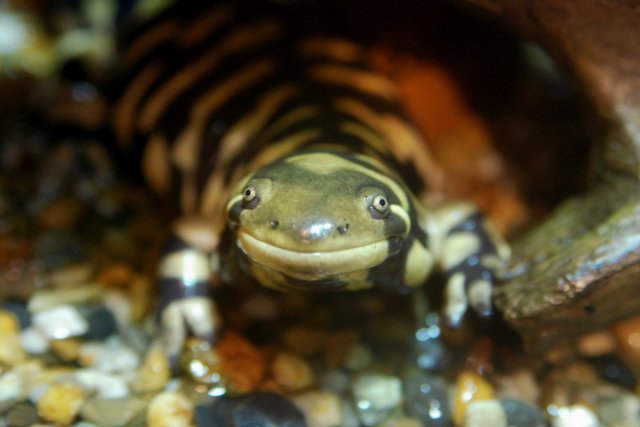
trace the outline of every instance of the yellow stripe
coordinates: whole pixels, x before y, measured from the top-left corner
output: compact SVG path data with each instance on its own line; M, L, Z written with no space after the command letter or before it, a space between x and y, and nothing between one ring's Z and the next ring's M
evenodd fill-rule
M203 78L206 74L211 73L224 58L232 54L236 54L248 48L257 46L272 40L280 33L281 27L278 23L272 20L249 24L235 31L219 44L203 54L199 59L192 61L190 65L178 72L167 82L146 102L141 114L138 126L143 132L147 132L154 127L161 116L175 99L193 84Z
M389 100L396 100L398 95L396 86L386 78L378 74L345 66L332 64L324 64L310 67L308 71L309 76L315 80L341 86L345 86L355 88L363 92Z
M300 45L300 52L306 56L320 57L340 61L347 61L354 62L362 60L365 51L358 45L349 41L342 39L326 37L318 37L303 41Z
M211 10L203 16L198 19L195 23L190 23L189 26L180 38L179 42L182 47L188 47L203 40L217 28L230 21L233 17L235 10L228 5L220 5Z
M162 70L162 64L158 63L152 63L143 70L127 87L123 95L119 100L114 110L113 120L114 122L114 130L119 144L125 147L129 146L132 142L134 130L134 124L137 113L137 108L141 99L146 91L156 80Z
M386 176L366 167L353 162L331 153L306 153L293 156L286 160L287 163L294 163L311 171L318 173L330 173L336 170L349 170L357 172L372 178L380 182L389 188L400 202L400 206L407 211L409 207L409 203L407 195L401 186L394 180Z
M164 21L156 26L144 32L140 37L136 38L123 54L119 57L119 64L126 69L130 68L134 64L139 61L142 56L152 51L155 47L164 42L171 39L178 34L181 27L178 21L174 20Z
M202 95L193 108L186 129L177 137L172 156L176 165L185 171L195 171L199 161L200 145L211 113L222 105L241 89L255 82L269 73L273 67L273 62L266 60L261 60L247 66L233 76L217 85L211 90Z
M275 88L264 94L257 103L257 107L237 121L229 130L221 140L218 152L217 164L225 164L237 156L246 146L247 142L255 138L256 134L260 131L272 116L275 111L285 102L295 95L298 91L293 85L288 85Z
M416 168L422 179L433 187L438 187L442 175L440 169L434 162L428 151L426 143L416 130L403 120L394 114L378 114L361 102L350 98L340 98L334 101L334 105L337 110L350 115L361 121L380 133L388 143L388 146L395 158L402 162L411 162Z

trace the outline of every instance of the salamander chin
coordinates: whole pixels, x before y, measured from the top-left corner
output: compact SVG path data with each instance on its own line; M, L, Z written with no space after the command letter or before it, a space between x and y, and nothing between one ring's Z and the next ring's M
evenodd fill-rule
M247 256L251 261L278 272L288 277L305 281L322 281L342 274L366 270L380 264L386 260L390 254L390 245L388 240L384 240L357 247L324 252L314 251L305 252L286 249L275 246L255 238L246 231L238 230L237 235L237 245Z

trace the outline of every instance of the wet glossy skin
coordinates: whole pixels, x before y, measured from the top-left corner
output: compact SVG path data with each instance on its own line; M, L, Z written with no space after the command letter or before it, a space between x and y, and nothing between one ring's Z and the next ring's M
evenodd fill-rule
M236 234L238 246L251 262L252 272L265 286L278 287L294 279L299 286L301 281L309 282L309 287L322 283L336 282L349 289L372 286L367 280L367 271L399 253L411 229L409 217L409 202L401 184L344 156L331 153L308 153L287 158L263 169L244 180L238 187L228 205L228 220Z

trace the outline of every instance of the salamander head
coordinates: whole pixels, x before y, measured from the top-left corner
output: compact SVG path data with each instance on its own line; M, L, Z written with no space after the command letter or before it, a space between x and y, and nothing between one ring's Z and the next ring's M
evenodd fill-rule
M294 288L313 291L343 288L353 289L371 286L367 272L399 252L411 227L408 209L409 201L402 185L382 172L373 161L357 156L348 156L323 152L311 152L287 157L256 172L245 179L235 190L227 208L228 221L235 234L236 244L248 259L250 272L262 285L279 289Z

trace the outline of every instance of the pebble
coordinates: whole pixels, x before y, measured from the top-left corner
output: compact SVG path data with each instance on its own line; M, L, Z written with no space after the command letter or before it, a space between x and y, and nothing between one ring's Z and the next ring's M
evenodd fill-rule
M81 407L85 400L85 396L83 390L75 386L67 384L52 384L37 402L37 411L39 416L43 419L61 425L68 425L74 420L79 412Z
M226 392L222 383L221 364L220 357L213 349L208 341L195 338L189 338L185 345L180 363L181 367L186 374L196 382L210 386L221 388L221 392Z
M23 380L19 374L14 370L3 373L0 377L0 402L8 402L15 401L21 399L22 395Z
M322 330L301 326L293 326L284 332L281 338L284 346L289 350L297 354L305 356L310 356L316 354L321 348L326 332Z
M85 339L90 341L93 340L101 340L105 339L116 332L117 325L115 316L110 310L103 306L93 306L85 316L90 327L83 337Z
M630 368L621 358L614 354L607 354L588 358L589 363L595 368L601 378L607 381L629 390L635 390L637 385L637 381L633 371Z
M508 398L528 402L533 404L538 401L540 394L540 389L537 383L537 380L532 371L524 370L520 370L504 375L496 375L497 393L501 398Z
M6 422L8 426L30 426L37 423L39 419L36 407L29 403L19 403L11 408L7 413L5 417Z
M293 400L295 404L303 413L309 427L333 427L342 425L343 419L343 413L341 399L336 395L326 391L312 391L296 396Z
M378 374L363 374L356 378L352 385L352 392L356 410L361 421L367 426L377 424L385 420L389 415L401 402L403 397L401 380L394 376Z
M256 347L243 337L233 332L229 332L222 336L216 348L216 352L220 357L220 371L224 382L231 393L247 393L255 390L258 386L264 377L267 369L266 361L264 356Z
M347 369L354 371L362 370L371 365L373 358L371 351L367 346L361 343L356 343L350 347L344 357L343 366Z
M544 412L538 407L526 402L512 399L500 399L500 402L507 416L507 422L509 426L526 427L544 427L548 426Z
M20 339L21 347L30 354L36 355L46 353L49 349L49 342L47 338L39 331L31 327L28 327L21 332Z
M464 371L459 374L456 384L455 395L453 406L453 421L458 426L463 425L469 404L474 401L479 400L486 400L493 399L494 395L493 387L483 378L479 375L470 371Z
M78 359L80 355L81 345L82 347L82 341L76 338L67 338L69 339L55 340L48 343L53 353L57 355L63 362L72 362Z
M147 392L160 390L165 387L171 376L171 371L170 364L162 349L159 345L153 345L149 350L146 355L141 366L136 374L136 378L132 385L133 390L137 392Z
M640 316L636 316L622 321L614 325L612 331L623 354L628 361L636 366L640 366Z
M602 400L598 402L595 409L598 417L605 426L612 427L635 427L640 426L640 398L630 393L620 393Z
M408 414L418 419L425 425L436 427L444 427L451 425L451 411L449 401L449 393L447 385L443 379L430 375L419 372L409 372L404 379L404 392L406 396L406 405Z
M75 307L71 305L60 305L39 311L33 314L32 320L34 329L41 333L45 337L50 340L57 339L61 339L83 335L88 331L89 327L87 321L83 318Z
M283 352L279 352L275 357L272 363L271 370L275 380L283 387L287 390L292 391L298 391L312 386L315 382L315 378L313 370L307 361L299 357L289 353Z
M94 369L82 369L75 371L74 376L80 385L94 393L98 398L111 399L115 399L125 397L130 394L129 387L125 378L121 376L108 374Z
M611 353L613 353L616 349L617 344L614 335L609 331L600 331L588 334L587 334L580 337L577 341L577 348L581 355L586 356L599 356Z
M492 399L493 400L476 400L472 401L468 404L464 422L464 427L507 427L507 416L500 402Z
M343 330L330 333L324 338L322 347L324 364L327 369L333 369L341 367L350 348L358 342L359 336L358 332L354 330Z
M81 417L86 421L104 427L116 427L130 425L135 419L144 417L147 404L144 400L134 397L129 397L125 398L92 398L87 400L80 412Z
M83 285L83 286L67 289L46 289L36 292L30 299L27 306L30 313L36 313L45 310L54 308L58 306L64 306L83 303L100 298L102 294L101 288L96 285Z
M230 398L225 396L217 399L210 405L198 405L194 413L197 427L245 427L249 426L262 427L307 427L304 416L296 406L287 398L278 394L261 392L257 392L242 396Z
M595 414L588 408L582 405L575 405L568 407L560 407L552 408L548 411L553 415L552 424L553 427L600 427L600 424Z
M402 418L397 418L389 420L380 425L380 427L422 427L423 425L417 420L413 418L401 417Z
M140 365L140 356L133 350L122 342L118 336L113 336L104 341L98 342L88 342L83 344L80 351L80 363L86 367L91 367L103 372L109 373L134 371Z
M5 365L8 367L12 367L20 363L25 360L26 356L21 344L19 319L11 312L6 310L0 310L0 365Z
M183 394L176 392L163 392L156 395L149 404L146 414L148 427L188 427L193 425L192 422L194 411L193 405L190 400L186 398Z

